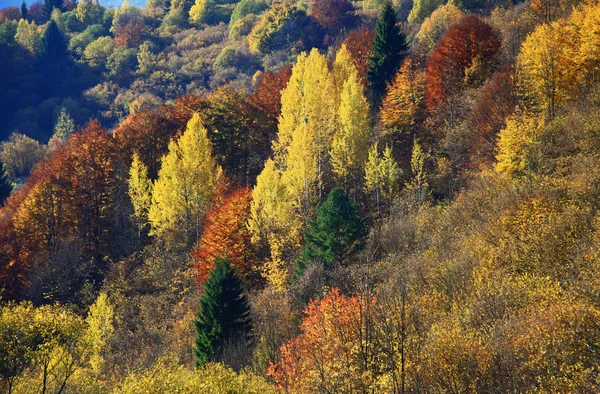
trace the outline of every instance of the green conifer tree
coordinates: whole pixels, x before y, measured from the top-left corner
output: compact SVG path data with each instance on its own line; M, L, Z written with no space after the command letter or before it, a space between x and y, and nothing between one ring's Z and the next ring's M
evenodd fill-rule
M21 11L22 19L27 19L28 11L27 5L26 5L25 1L23 1L21 7Z
M60 10L62 12L64 9L63 4L63 0L45 0L43 5L42 12L42 17L40 23L44 23L50 20L51 19L52 11L56 8Z
M297 273L299 277L309 265L316 263L322 263L327 269L335 263L339 263L350 254L359 250L361 246L360 240L366 235L367 228L363 220L359 217L357 204L353 202L342 188L336 187L330 192L326 201L318 207L318 212L316 220L312 222L310 231L304 235L305 245L300 258L297 262Z
M75 124L73 120L66 109L63 106L62 108L54 128L54 133L53 135L62 140L67 141L75 132Z
M54 20L51 20L45 30L42 39L42 54L46 61L58 61L64 58L67 53L67 44L63 36Z
M387 83L391 81L395 75L404 57L404 53L408 48L405 35L401 32L397 24L395 13L389 0L384 6L380 17L376 25L376 32L373 41L372 51L373 52L367 74L367 78L376 102L379 102L385 93Z
M14 187L13 183L8 179L8 175L6 170L2 162L0 160L0 208L4 203L9 196Z
M200 301L199 311L195 323L196 335L194 352L196 359L197 368L210 361L218 361L226 344L240 339L245 341L251 329L249 302L243 292L242 283L226 259L217 258L210 276L205 283L204 293Z

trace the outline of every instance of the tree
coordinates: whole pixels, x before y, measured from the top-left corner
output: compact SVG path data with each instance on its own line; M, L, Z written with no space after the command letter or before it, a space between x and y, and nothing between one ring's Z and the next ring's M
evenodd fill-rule
M133 156L132 163L129 172L128 189L128 193L133 206L133 216L132 218L137 227L138 233L138 238L141 238L142 232L148 222L148 213L150 209L152 201L152 183L148 176L148 169L140 160L139 156L136 151Z
M252 197L250 188L241 188L234 191L221 202L212 208L206 216L205 223L199 242L199 251L194 253L196 277L201 286L208 278L213 269L216 258L223 258L228 260L238 276L247 284L253 279L253 259L250 239L251 235L248 229L247 224L250 214L251 199Z
M370 62L369 58L373 56L372 47L375 31L363 26L358 29L354 30L348 35L344 41L344 44L350 53L350 55L360 77L362 83L366 86L367 78L367 72Z
M200 367L210 361L217 361L222 357L225 347L240 342L245 344L251 327L250 316L250 310L247 298L243 291L242 282L231 267L228 260L217 258L211 274L205 283L204 293L200 300L199 312L195 321L196 336L194 353L196 358L196 366Z
M330 192L326 201L319 206L316 220L311 223L310 231L304 234L305 245L300 258L297 263L298 274L302 274L307 267L316 263L324 264L325 268L330 268L335 264L341 263L353 253L359 250L361 246L361 240L368 232L365 224L358 214L358 205L352 201L343 189L336 187Z
M40 21L40 23L44 23L50 20L51 18L52 13L54 9L58 9L61 13L64 10L63 5L63 0L44 0L44 4L42 10L42 17Z
M162 236L176 236L182 233L188 239L199 239L200 233L202 216L207 210L210 204L221 175L221 168L216 163L212 154L213 148L208 136L208 130L201 124L199 115L195 113L188 123L186 130L180 138L171 140L169 147L169 153L162 158L162 165L153 189L152 204L147 215L152 227L151 234Z
M76 15L77 19L81 22L86 26L97 24L102 22L103 9L98 2L98 0L81 0L77 2Z
M369 151L367 163L365 169L365 191L368 193L374 193L378 216L381 216L380 208L382 199L386 201L391 213L392 201L399 191L399 179L402 172L395 161L390 147L387 145L381 157L378 151L378 145L376 142Z
M406 38L397 25L395 13L389 0L384 6L380 17L376 25L376 30L372 47L373 54L370 58L370 63L367 75L367 79L377 100L379 100L385 93L387 83L390 82L395 75L404 57L404 53L408 48L406 42Z
M449 3L438 8L428 17L424 20L416 36L420 45L424 46L428 55L443 37L451 25L457 22L462 18L463 14L461 10L453 4Z
M497 32L489 25L474 15L468 15L449 28L447 33L438 45L427 62L426 84L427 88L427 107L429 111L433 111L443 105L450 96L462 91L467 87L475 87L481 85L494 71L498 60L497 56L501 48L501 41Z
M90 356L89 363L94 374L98 376L103 367L109 342L114 332L114 308L106 292L101 292L95 301L90 307L86 319L87 327L84 335Z
M42 45L42 38L38 30L38 27L34 21L29 22L25 19L21 19L18 24L16 33L15 38L16 42L20 44L28 50L32 54L36 55L40 52Z
M26 4L24 0L21 5L21 15L22 19L27 19L28 9Z
M343 393L378 392L375 386L369 387L377 378L369 368L371 361L364 352L365 334L369 328L362 312L368 307L355 296L349 297L342 295L338 288L333 288L320 300L311 300L304 312L306 316L302 319L301 334L281 346L281 358L278 363L270 365L268 374L274 377L277 387L281 392L300 393Z
M369 141L371 136L371 124L369 103L363 93L363 88L356 71L352 65L353 70L343 85L339 110L339 127L334 136L332 144L331 157L333 173L350 189L356 191L360 177L360 171L362 170L368 154Z
M6 200L10 195L15 185L9 180L7 172L1 160L0 163L0 208Z
M438 7L443 6L444 2L441 0L415 0L412 8L407 18L408 22L415 23L420 23L426 18L430 16Z
M75 125L72 118L67 111L66 108L62 107L54 128L54 136L65 142L75 133Z
M424 73L417 68L409 58L404 63L391 84L383 101L380 113L381 120L384 125L394 130L398 130L406 134L410 134L413 129L424 114L424 104L425 94Z
M318 24L327 29L332 34L336 35L343 29L351 29L355 23L354 8L351 2L347 0L315 0L312 7L312 14Z

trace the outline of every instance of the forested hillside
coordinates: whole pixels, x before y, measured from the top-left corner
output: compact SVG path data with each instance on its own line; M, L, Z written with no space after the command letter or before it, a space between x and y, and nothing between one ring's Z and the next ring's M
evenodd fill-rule
M159 393L600 393L600 8L598 1L540 0L513 3L494 0L290 0L149 0L143 9L126 2L118 9L104 7L95 0L49 0L0 11L0 392L12 393L146 394Z

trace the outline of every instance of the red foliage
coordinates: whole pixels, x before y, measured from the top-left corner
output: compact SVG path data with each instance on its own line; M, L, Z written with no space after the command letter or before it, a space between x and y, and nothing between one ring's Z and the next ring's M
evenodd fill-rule
M352 57L353 62L363 83L366 84L366 76L372 54L372 44L375 32L372 30L365 27L362 27L351 32L346 38L344 42Z
M13 20L17 21L21 19L22 15L19 7L8 7L1 10L0 11L0 24L8 20Z
M512 114L516 105L516 99L514 89L514 70L511 68L497 74L485 85L482 95L473 108L472 129L476 131L470 150L471 162L475 164L483 164L490 163L494 158L494 150L496 142L497 133L504 127L506 118Z
M352 27L355 19L353 4L347 0L315 0L312 7L312 15L319 25L329 30L331 33L336 34L344 28Z
M426 78L427 92L427 104L428 110L433 111L441 106L448 97L461 91L468 86L473 86L484 81L493 71L496 65L496 57L501 48L501 41L497 32L489 25L476 16L469 15L464 17L457 23L451 26L434 51L427 63L427 74Z
M113 33L114 35L114 41L117 46L127 48L134 48L139 46L142 42L142 37L144 33L144 26L142 22L137 21L133 21L126 24L116 26Z
M253 279L253 255L250 240L250 234L246 224L250 215L251 195L251 188L241 188L234 191L222 201L216 201L212 208L205 217L205 224L199 242L199 251L194 253L195 262L194 266L198 283L202 285L208 278L213 268L215 259L220 257L229 259L231 265L239 276L247 283Z
M28 11L28 15L27 19L31 19L39 23L43 13L43 7L42 3L38 2L31 4Z
M269 71L264 72L256 86L256 90L249 96L247 100L250 105L265 112L270 117L275 120L276 120L280 113L281 109L281 92L286 86L291 76L292 70L292 65L286 65L277 72Z
M178 124L181 128L185 126L195 112L199 112L207 107L206 100L199 96L192 94L181 96L176 99L173 106L168 109L167 115L170 119Z
M168 149L168 145L172 137L176 135L179 130L183 129L185 123L182 124L177 121L171 120L168 116L166 108L163 107L156 110L146 111L140 111L130 115L124 120L114 132L115 139L123 155L124 161L128 163L132 156L135 150L139 153L140 159L148 168L150 177L156 178L160 165L160 161L163 155L167 153Z

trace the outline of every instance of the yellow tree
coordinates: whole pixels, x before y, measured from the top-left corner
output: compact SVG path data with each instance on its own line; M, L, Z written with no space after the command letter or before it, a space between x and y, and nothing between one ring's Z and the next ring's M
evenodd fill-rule
M276 167L274 161L269 159L266 163L263 170L257 179L257 183L252 193L251 216L249 222L249 228L252 234L252 242L256 245L267 243L270 250L270 258L265 264L262 270L264 276L276 289L281 290L286 288L288 276L288 269L285 264L285 258L288 254L287 252L300 246L302 224L295 214L285 186L281 178L281 173Z
M532 163L531 159L535 150L535 144L537 139L543 131L544 120L525 114L519 116L515 116L507 119L505 128L500 131L497 147L496 166L496 171L510 175L521 175L530 170Z
M152 183L148 176L148 169L141 161L136 151L133 156L132 164L129 172L128 191L133 207L133 216L132 218L137 226L138 234L138 238L141 238L142 229L146 226L148 219L148 212L150 208L152 200Z
M162 165L153 189L152 202L148 215L152 228L151 233L159 236L176 235L183 228L185 237L199 239L201 218L210 205L212 197L221 176L221 167L217 165L212 154L212 145L207 135L207 129L201 124L199 115L195 113L187 125L186 130L178 140L173 139L169 145L169 153L162 158Z
M376 143L369 149L368 158L365 168L365 191L370 194L374 195L378 214L380 217L380 208L383 199L390 209L392 203L399 190L399 180L402 172L393 157L391 147L387 146L381 156L378 151L378 144Z
M366 98L357 71L353 65L343 86L341 95L338 121L339 125L333 140L331 155L332 169L337 178L345 185L352 181L351 187L356 190L359 175L367 158L370 135L370 113L369 104Z
M95 302L90 306L88 315L86 319L87 326L85 336L87 343L88 350L90 354L90 365L93 372L96 376L100 373L104 363L106 350L108 343L114 331L114 309L106 293L102 291Z
M389 128L407 133L414 127L418 119L424 108L425 91L424 76L424 72L418 70L409 58L403 64L389 88L382 104L380 115L382 123Z

